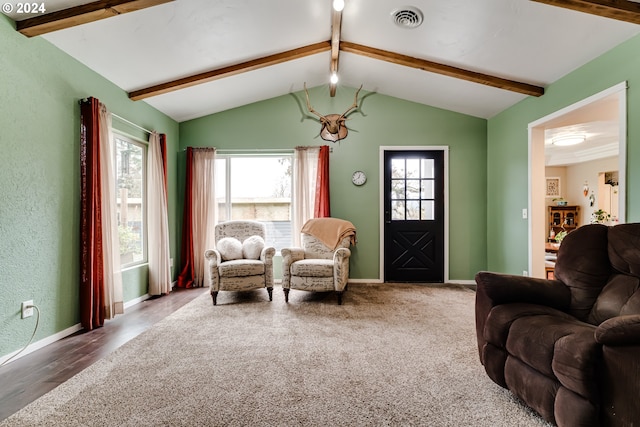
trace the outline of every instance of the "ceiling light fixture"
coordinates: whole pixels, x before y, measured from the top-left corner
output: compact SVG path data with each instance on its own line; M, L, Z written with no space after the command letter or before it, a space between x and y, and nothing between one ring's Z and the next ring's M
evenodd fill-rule
M579 144L584 142L587 138L583 135L568 135L564 136L558 137L552 139L552 144L558 146L570 146Z
M333 84L337 84L339 79L337 73L332 73L330 77L330 83Z
M333 0L333 7L335 11L340 12L343 10L345 5L345 1L343 0Z

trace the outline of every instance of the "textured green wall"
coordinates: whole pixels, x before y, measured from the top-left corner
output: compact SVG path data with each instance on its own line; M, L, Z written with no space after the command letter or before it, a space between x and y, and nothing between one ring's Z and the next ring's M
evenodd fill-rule
M627 91L627 203L626 222L640 221L640 168L634 166L640 164L640 121L636 120L640 113L640 46L640 36L636 36L559 80L547 88L544 96L537 98L528 98L489 120L488 127L488 266L490 270L519 274L528 267L528 222L521 219L521 209L528 206L528 124L554 112L626 80L629 87Z
M304 93L294 93L186 122L180 123L179 192L183 192L184 180L184 152L185 147L213 146L223 149L293 148L300 145L330 145L333 150L330 159L331 215L352 221L358 230L358 244L353 250L351 265L351 277L355 279L379 279L379 194L379 158L380 146L450 146L450 280L471 280L477 271L486 267L486 120L422 105L375 93L362 93L360 111L351 114L347 123L350 131L346 139L337 143L326 142L317 137L321 125L306 113ZM355 88L339 87L335 98L330 98L327 86L309 89L313 108L325 114L340 113L352 104ZM360 188L351 184L351 176L354 170L364 170L368 177L367 183ZM248 171L256 180L260 180L260 171Z
M148 129L155 129L168 135L169 157L170 228L172 237L172 255L175 251L176 217L176 181L178 124L143 102L135 103L129 100L126 93L39 37L29 39L16 32L13 21L0 14L0 281L0 358L24 346L33 331L36 317L20 320L20 302L32 299L42 312L36 340L51 336L79 323L78 295L79 243L79 99L94 96L104 102L111 111ZM146 292L146 268L125 273L125 295L131 300Z

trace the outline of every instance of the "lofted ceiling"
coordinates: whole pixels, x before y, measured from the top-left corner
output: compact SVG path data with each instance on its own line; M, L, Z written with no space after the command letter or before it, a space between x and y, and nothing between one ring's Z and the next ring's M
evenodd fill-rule
M329 75L332 53L330 49L332 36L339 35L337 91L363 86L365 90L483 118L489 118L531 95L422 70L424 61L543 89L563 76L640 32L640 25L545 4L552 0L347 0L337 27L331 0L168 0L147 8L46 33L41 36L131 95L164 83L253 61L310 46L320 46L317 53L306 53L296 59L264 64L252 70L225 74L220 78L135 101L145 102L180 122L301 90L305 81L308 87L322 86L330 97ZM392 12L416 6L423 14L423 23L416 28L409 29L398 26L392 18ZM47 13L89 3L85 1L46 0ZM414 66L406 66L390 60L392 54L417 60ZM364 53L365 46L383 52L388 56L382 59ZM23 19L15 10L9 16L19 21Z

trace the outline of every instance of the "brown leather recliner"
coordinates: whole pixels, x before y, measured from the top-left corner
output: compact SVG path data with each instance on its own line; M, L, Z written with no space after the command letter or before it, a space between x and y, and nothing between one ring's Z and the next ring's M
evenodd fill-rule
M480 360L490 378L499 385L508 389L545 419L560 426L640 426L640 223L610 227L594 224L581 227L566 236L559 250L554 280L548 280L480 271L476 276L476 328Z

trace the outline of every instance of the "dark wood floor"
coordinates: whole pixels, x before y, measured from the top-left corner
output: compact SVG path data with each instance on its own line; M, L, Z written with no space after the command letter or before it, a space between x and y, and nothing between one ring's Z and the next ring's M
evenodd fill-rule
M11 362L0 368L0 420L4 419L59 385L114 350L203 293L208 290L200 288L186 290L177 288L167 296L150 299L127 309L126 313L106 322L104 327L85 333L79 332Z

